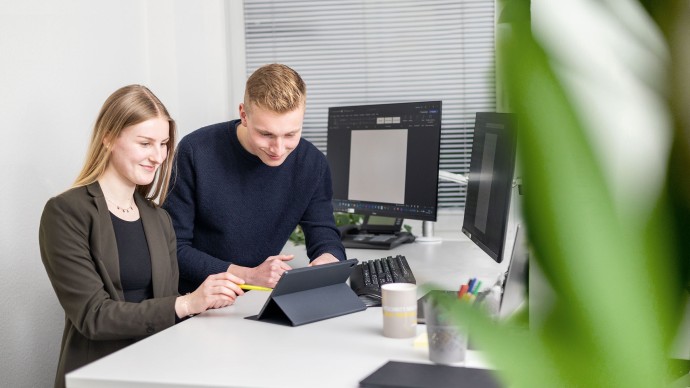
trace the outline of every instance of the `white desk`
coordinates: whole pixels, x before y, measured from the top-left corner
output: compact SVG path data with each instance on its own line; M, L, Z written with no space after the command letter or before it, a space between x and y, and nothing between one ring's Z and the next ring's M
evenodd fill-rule
M247 316L257 314L268 296L267 292L252 291L237 300L233 306L204 313L71 373L67 375L67 386L71 388L88 387L313 387L356 387L361 380L389 360L428 362L428 349L415 347L412 339L391 339L382 336L381 307L297 327L289 327L242 319ZM363 260L398 254L406 255L419 285L433 281L445 289L456 289L472 276L488 281L495 279L496 275L507 268L507 260L500 264L494 262L468 239L458 241L445 241L440 244L407 244L390 251L360 250L348 250L348 257ZM286 247L286 252L297 254L295 267L306 265L304 247ZM480 367L485 364L477 352L467 351L466 366ZM418 333L425 331L425 326L419 324Z

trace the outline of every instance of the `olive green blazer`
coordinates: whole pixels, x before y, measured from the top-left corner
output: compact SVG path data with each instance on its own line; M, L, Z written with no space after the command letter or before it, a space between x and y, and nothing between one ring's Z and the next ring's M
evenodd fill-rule
M139 210L151 258L153 290L154 298L138 303L125 302L120 278L119 259L116 240L109 211L99 183L94 183L87 186L74 188L48 200L40 221L39 238L41 258L58 299L65 312L65 321L55 385L62 388L65 384L64 374L122 348L140 339L166 329L175 323L175 299L177 295L179 273L176 255L176 239L171 220L167 212L135 193L135 200Z

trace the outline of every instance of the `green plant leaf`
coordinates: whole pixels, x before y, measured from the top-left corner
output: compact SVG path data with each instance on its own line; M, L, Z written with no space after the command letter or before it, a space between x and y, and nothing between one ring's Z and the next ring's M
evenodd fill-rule
M294 242L292 243L296 246L305 244L305 236L301 227L299 224L291 234L289 238L289 241Z
M678 284L662 281L676 270L666 198L661 195L649 220L630 220L618 212L583 126L564 89L553 71L549 58L531 34L528 16L521 22L514 23L511 37L500 49L509 65L503 68L508 94L519 119L519 152L523 183L526 188L523 209L533 253L531 260L541 268L555 295L554 305L539 323L533 322L529 332L517 332L509 325L494 325L479 311L457 303L451 306L456 318L470 326L473 336L506 380L515 386L651 387L665 385L667 345L677 317ZM525 16L529 14L530 1L514 1Z

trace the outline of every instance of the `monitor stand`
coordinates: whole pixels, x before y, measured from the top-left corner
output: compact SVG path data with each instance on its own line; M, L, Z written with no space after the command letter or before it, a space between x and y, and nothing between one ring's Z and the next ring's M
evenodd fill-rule
M417 238L416 241L422 243L441 243L443 238L434 236L434 223L431 221L423 221L422 228L422 236Z
M391 249L401 244L412 242L416 239L412 234L400 230L404 219L378 216L370 216L366 215L361 225L349 225L340 227L342 244L347 248L372 249Z

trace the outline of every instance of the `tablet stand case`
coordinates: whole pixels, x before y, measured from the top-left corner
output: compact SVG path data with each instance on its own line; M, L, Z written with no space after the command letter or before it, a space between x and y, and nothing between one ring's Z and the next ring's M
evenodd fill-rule
M300 268L286 271L281 278L258 315L246 318L286 325L297 326L359 311L365 310L366 306L345 282L357 263L356 258L336 263Z

